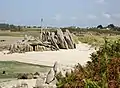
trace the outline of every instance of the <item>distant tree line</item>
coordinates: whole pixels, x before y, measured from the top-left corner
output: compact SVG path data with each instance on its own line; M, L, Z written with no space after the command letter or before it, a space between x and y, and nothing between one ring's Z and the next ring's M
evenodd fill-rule
M0 30L6 30L17 31L21 31L21 26L16 26L12 24L8 24L2 23L0 25Z
M85 28L75 27L73 26L69 27L65 27L61 28L64 32L66 28L67 29L71 32L86 32L90 31L103 32L108 32L109 29L109 32L116 32L120 31L120 27L114 25L114 24L110 24L106 26L98 25L97 27L93 27L87 28L89 27ZM0 23L0 30L4 30L17 31L21 31L27 28L29 29L30 28L34 28L32 29L36 28L34 29L38 28L42 28L39 26L17 26L12 24Z
M116 31L120 31L120 27L114 25L114 24L110 24L106 26L99 25L96 27L89 27L85 28L75 27L74 26L61 28L64 32L65 29L67 29L71 31L80 31L83 30L81 31L90 30L96 30L101 29L102 31L102 29L106 30L110 29L108 30Z
M72 32L76 34L83 33L92 32L96 32L100 34L114 34L119 35L120 33L120 27L114 25L114 24L110 24L106 26L99 25L96 27L90 27L84 28L76 27L70 26L72 27L67 27L61 28L64 32L67 28L70 32Z
M114 24L110 24L107 26L103 27L102 25L98 25L97 28L98 29L107 29L115 31L120 31L120 27L114 25Z
M25 29L23 28L42 28L39 26L18 26L20 25L17 26L12 24L0 23L0 30L7 31L5 30L16 31L21 31Z

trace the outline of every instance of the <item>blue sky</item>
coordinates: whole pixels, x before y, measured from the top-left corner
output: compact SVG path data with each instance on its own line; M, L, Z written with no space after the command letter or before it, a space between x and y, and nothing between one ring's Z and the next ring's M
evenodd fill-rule
M116 25L120 25L120 5L119 7L120 0L0 0L0 23L4 22L7 23L21 25L40 25L40 19L43 18L44 18L44 23L43 21L44 26L58 26L56 27L63 26L82 26L80 27L95 26L99 24L106 25L107 25L110 23L112 23Z

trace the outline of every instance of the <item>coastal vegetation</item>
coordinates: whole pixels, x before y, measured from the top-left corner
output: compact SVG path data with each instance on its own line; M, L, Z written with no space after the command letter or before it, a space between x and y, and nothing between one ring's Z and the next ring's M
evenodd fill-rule
M66 73L66 75L67 76L63 77L60 72L57 77L58 81L57 86L59 88L120 88L120 47L120 40L110 41L112 40L105 39L104 42L105 42L99 49L99 50L91 54L91 61L88 61L86 65L84 66L79 65L81 64L76 65L73 71L70 72L72 73Z

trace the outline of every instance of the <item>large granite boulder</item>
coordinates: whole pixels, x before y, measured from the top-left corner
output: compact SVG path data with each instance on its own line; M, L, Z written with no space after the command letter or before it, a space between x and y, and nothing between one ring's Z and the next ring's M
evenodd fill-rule
M63 33L61 29L59 29L58 28L57 33L59 44L59 48L62 49L68 49L68 46L66 41L65 41Z
M55 34L53 31L51 34L51 43L54 47L55 45L56 50L59 50L59 48L57 44L57 40L54 38Z
M69 31L67 29L65 33L64 31L64 37L67 43L69 49L74 49L75 48L74 45L72 37Z

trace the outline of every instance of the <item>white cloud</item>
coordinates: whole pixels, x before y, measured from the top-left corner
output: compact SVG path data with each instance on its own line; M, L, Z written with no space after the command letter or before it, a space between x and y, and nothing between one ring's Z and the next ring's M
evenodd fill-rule
M77 17L71 17L71 20L77 20Z
M57 14L51 19L57 20L55 21L60 21L62 18L61 14Z
M95 15L90 14L89 16L88 14L88 18L91 19L96 19L98 17Z
M105 13L103 13L103 16L106 18L110 19L111 18L111 14Z
M105 0L96 0L97 3L105 3Z
M120 18L120 13L111 13L113 14L104 13L103 16L109 19L112 18L112 19L115 18Z

